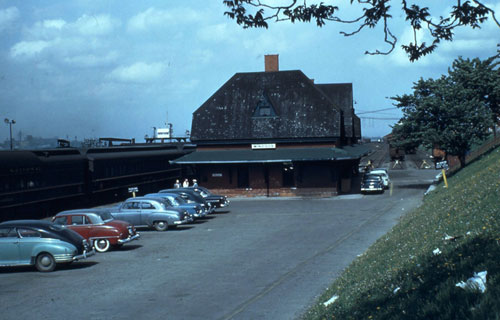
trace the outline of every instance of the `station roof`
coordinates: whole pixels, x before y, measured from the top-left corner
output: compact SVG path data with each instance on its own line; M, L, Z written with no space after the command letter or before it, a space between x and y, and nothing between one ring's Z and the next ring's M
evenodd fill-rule
M242 149L224 150L200 150L184 156L170 162L177 164L215 164L248 163L272 163L291 162L314 161L330 161L351 160L358 159L369 153L370 149L362 145L357 145L353 146L348 146L341 148L283 148L263 150Z

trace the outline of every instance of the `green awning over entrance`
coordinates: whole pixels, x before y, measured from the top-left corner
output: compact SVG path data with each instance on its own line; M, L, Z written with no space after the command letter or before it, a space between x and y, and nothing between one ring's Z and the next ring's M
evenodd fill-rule
M351 160L358 159L370 152L368 147L361 145L349 146L341 148L282 148L262 150L243 149L223 150L199 150L172 161L171 162L177 164L208 164L241 163L273 163L288 162L311 161L330 161Z

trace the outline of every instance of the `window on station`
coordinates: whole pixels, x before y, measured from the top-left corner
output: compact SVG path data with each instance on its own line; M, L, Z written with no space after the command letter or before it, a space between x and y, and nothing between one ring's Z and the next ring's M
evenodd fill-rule
M275 110L272 105L269 98L264 93L261 98L259 100L253 114L253 117L273 117L277 116Z

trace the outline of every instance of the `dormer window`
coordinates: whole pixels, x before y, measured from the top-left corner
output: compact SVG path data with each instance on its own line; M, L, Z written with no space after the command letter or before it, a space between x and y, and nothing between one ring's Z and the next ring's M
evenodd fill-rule
M265 94L263 94L258 103L254 111L253 116L254 117L276 117L277 115L271 103Z

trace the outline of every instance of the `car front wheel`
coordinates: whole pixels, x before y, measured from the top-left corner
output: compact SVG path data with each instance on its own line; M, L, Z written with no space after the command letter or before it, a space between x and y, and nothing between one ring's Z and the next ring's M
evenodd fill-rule
M165 221L158 221L154 223L154 227L156 231L166 231L168 228L168 223Z
M109 240L105 239L96 239L94 242L94 246L96 251L102 253L108 251L109 247L110 249L110 244Z
M36 257L35 266L39 272L50 272L54 270L56 266L56 262L54 258L51 254L47 253L41 253Z

